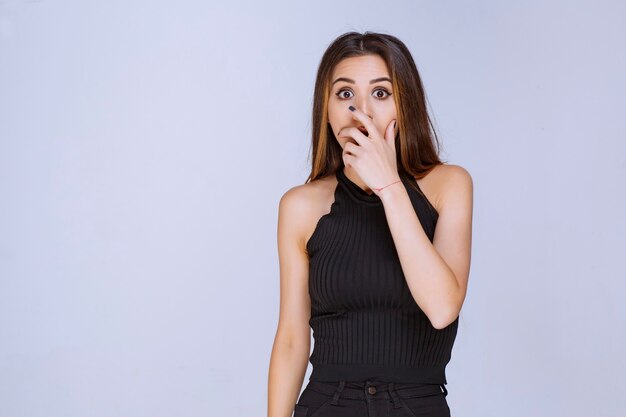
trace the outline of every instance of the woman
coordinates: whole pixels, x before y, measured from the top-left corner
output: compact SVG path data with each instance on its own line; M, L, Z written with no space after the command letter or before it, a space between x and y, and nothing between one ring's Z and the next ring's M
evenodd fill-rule
M280 271L280 317L270 363L268 393L268 417L318 417L369 416L449 416L445 370L457 332L458 318L466 294L470 263L473 192L472 179L463 167L442 163L434 147L437 139L428 114L422 83L411 54L401 41L390 35L367 32L363 34L351 32L338 37L327 49L319 65L314 95L312 153L312 171L305 184L291 188L282 196L279 207L278 240ZM309 359L314 368L305 389L298 398ZM310 326L313 331L314 349L310 357Z

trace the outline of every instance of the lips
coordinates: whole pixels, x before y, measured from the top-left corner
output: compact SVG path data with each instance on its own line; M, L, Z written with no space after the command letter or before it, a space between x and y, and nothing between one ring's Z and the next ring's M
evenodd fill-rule
M364 136L369 136L368 132L367 131L364 126L360 126L356 127L363 133L366 135Z

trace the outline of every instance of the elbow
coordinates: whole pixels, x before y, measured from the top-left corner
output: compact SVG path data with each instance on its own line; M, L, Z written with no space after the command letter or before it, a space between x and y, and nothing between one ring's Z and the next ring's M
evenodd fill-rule
M438 330L441 330L447 327L446 321L440 320L431 320L431 323L434 328Z
M437 313L436 316L431 318L431 323L435 329L440 330L444 329L454 323L458 319L463 302L464 298L464 293L459 301L458 299L448 300L445 308L441 308Z
M432 325L435 329L440 330L444 329L454 323L458 318L459 312L455 310L454 312L446 315L441 315L437 317L430 320Z
M456 320L456 316L453 320L448 318L444 320L433 321L431 320L432 325L435 329L440 330L444 329L454 322Z

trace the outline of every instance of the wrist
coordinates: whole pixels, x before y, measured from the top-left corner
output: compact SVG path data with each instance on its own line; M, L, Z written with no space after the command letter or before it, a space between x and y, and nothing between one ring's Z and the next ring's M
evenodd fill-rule
M374 188L374 190L381 200L384 200L388 198L393 198L393 195L397 195L398 192L405 191L401 180L398 179L382 187L378 188Z

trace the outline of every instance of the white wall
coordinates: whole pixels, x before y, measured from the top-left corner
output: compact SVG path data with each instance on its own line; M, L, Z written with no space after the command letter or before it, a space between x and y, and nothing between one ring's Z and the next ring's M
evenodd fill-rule
M276 232L278 200L288 188L303 183L308 172L311 104L315 72L323 51L337 35L350 30L387 32L401 38L414 54L445 149L442 157L471 171L475 187L473 258L468 292L448 373L448 401L455 417L553 416L623 416L626 409L626 318L625 295L626 65L625 3L617 1L340 2L227 2L217 5L202 1L5 1L0 2L0 417L79 416L263 416L266 411L267 368L278 317L279 283Z

